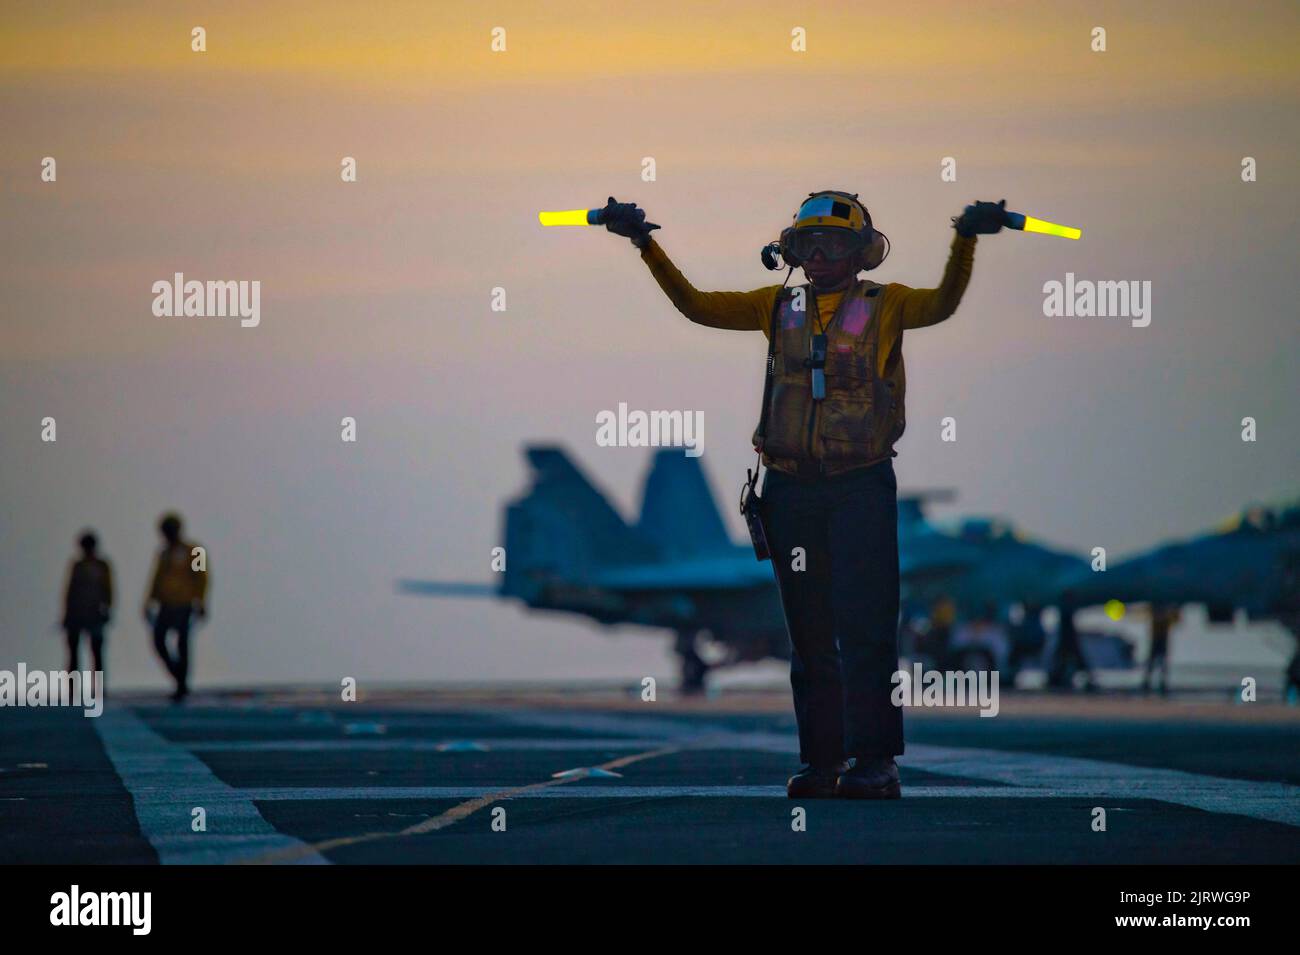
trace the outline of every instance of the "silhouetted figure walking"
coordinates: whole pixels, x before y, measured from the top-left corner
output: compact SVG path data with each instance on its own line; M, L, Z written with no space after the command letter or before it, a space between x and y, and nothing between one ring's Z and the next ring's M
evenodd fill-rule
M95 671L104 671L103 652L104 630L111 616L113 594L111 565L97 553L97 538L93 532L85 531L79 539L82 556L69 563L62 624L66 635L67 651L67 672L79 671L79 651L81 636L84 632L88 638Z
M153 632L155 650L176 682L176 689L172 696L173 701L180 702L188 695L189 651L190 624L195 613L201 619L206 617L206 596L207 584L206 553L195 553L196 545L181 540L182 522L178 514L168 513L160 520L159 529L165 543L158 555L150 589L146 597L144 615ZM173 655L168 647L167 634L172 631L176 633L176 651Z
M1168 648L1170 631L1180 618L1180 611L1176 606L1158 605L1151 609L1151 644L1145 667L1145 672L1142 684L1142 692L1149 692L1152 686L1153 671L1158 668L1160 676L1160 691L1162 695L1168 693Z
M1077 608L1073 594L1065 593L1058 608L1060 617L1052 664L1048 676L1048 686L1055 688L1072 688L1074 674L1081 670L1086 676L1085 689L1095 690L1093 676L1082 650L1074 619Z

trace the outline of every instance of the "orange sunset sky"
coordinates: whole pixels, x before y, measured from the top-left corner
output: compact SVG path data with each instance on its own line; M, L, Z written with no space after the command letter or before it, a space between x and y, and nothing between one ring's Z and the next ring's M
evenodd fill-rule
M909 427L896 462L901 487L955 487L951 514L1000 514L1058 546L1125 553L1204 528L1251 501L1294 496L1300 488L1295 284L1300 10L1294 3L343 3L7 3L0 25L0 176L4 226L0 262L0 665L57 666L59 585L78 530L93 525L118 573L120 612L110 638L112 672L120 684L163 685L138 616L160 511L177 507L213 559L213 618L200 639L198 683L336 681L341 674L380 679L605 678L673 671L665 643L522 614L514 607L397 597L396 577L486 580L502 502L524 487L523 442L560 441L632 518L648 451L595 446L595 414L619 406L703 411L706 469L738 540L732 501L746 467L761 383L762 335L695 328L671 308L628 243L598 230L541 230L536 211L599 205L610 195L645 206L668 253L699 288L748 289L777 282L757 259L810 189L859 191L894 250L874 279L932 286L943 269L952 217L977 198L1085 229L1081 242L1009 233L980 239L971 287L952 321L907 335ZM190 278L260 280L261 324L153 316L151 285L180 271ZM1153 321L1045 318L1041 286L1066 276L1152 282ZM339 442L341 417L358 419L357 444ZM959 441L939 442L942 417L958 418ZM1260 422L1256 444L1239 440L1243 416ZM57 418L58 442L39 440L44 416ZM344 156L357 158L358 182L340 181ZM940 161L956 158L957 182L940 181ZM206 29L207 52L191 51L192 27ZM506 52L491 52L492 28L506 29ZM1258 182L1241 181L1246 156L1258 161ZM1107 51L1089 49L1096 26L1107 29ZM45 156L57 159L57 181L40 179ZM490 310L495 287L507 290L507 311ZM795 27L806 30L807 52L790 49ZM641 180L643 157L655 158L656 181Z

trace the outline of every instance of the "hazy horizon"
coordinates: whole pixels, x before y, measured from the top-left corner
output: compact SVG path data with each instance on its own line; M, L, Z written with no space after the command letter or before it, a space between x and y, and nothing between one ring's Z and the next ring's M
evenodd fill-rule
M397 578L487 580L503 502L525 488L524 444L560 442L631 520L650 451L596 446L596 413L618 407L699 410L705 419L703 466L734 538L744 535L732 502L750 459L764 352L763 336L694 327L671 307L628 243L599 230L541 230L537 211L601 204L609 194L646 207L667 253L700 289L750 289L781 281L757 260L809 189L857 190L894 249L873 280L932 287L947 257L951 217L977 198L1084 229L1081 242L1010 233L980 238L970 290L950 322L907 334L908 428L895 462L901 488L954 487L958 499L935 513L1003 515L1033 536L1078 552L1104 545L1112 558L1205 530L1249 504L1300 494L1295 255L1299 8L1261 4L1247 22L1219 4L919 3L905 10L793 10L773 3L669 4L623 11L588 3L445 10L409 2L370 8L328 0L313 4L182 4L161 14L150 4L17 3L0 28L4 228L0 419L0 667L61 665L60 587L80 529L94 526L117 572L118 608L109 641L109 685L164 686L139 614L162 511L177 508L212 560L212 621L199 632L195 683L592 678L675 674L669 643L495 604L398 596ZM199 280L259 280L262 320L155 317L151 285L178 272ZM1078 279L1151 281L1153 320L1045 318L1043 283ZM792 27L808 29L808 53L790 52ZM357 419L357 443L339 441L342 417ZM1089 51L1092 27L1107 28L1107 52ZM507 28L507 52L490 52L491 28ZM189 50L194 25L207 29L207 53ZM943 417L957 418L958 441L939 441ZM340 161L356 157L357 182L340 181ZM44 156L57 158L57 182L40 181ZM1244 416L1258 421L1258 442L1240 440ZM57 442L40 441L43 417L57 419ZM957 158L957 182L940 181L945 156ZM1241 181L1245 156L1258 160L1258 182ZM491 311L495 287L507 289L507 311ZM645 156L655 157L657 181L640 179Z

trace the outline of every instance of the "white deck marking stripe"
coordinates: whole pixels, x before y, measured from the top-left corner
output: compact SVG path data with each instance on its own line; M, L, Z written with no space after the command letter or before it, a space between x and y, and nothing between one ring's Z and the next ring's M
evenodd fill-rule
M419 713L364 709L361 716L353 716L346 709L322 710L272 709L254 706L218 708L190 702L184 710L140 705L149 711L150 722L166 730L193 730L268 728L291 729L331 728L340 729L348 723L363 722L381 723L389 727L426 728L437 726L438 732L450 735L464 732L456 727L470 724L481 726L505 722L492 713L445 713L434 711Z
M482 745L487 752L538 750L542 751L605 750L640 750L658 745L663 741L658 739L617 738L561 739L468 737L463 740L400 739L327 739L313 740L291 739L282 740L230 741L212 740L181 744L192 752L342 752L353 751L436 752L454 742L472 742ZM475 750L447 751L449 756L461 756Z
M1160 768L1057 755L909 743L899 765L937 774L1014 786L1021 785L1050 790L1061 796L1087 796L1159 800L1215 813L1232 814L1300 827L1300 786L1282 782L1235 779ZM667 738L678 740L690 739L691 748L718 747L798 754L797 738L794 733L734 732L717 723L691 725L664 720L659 731ZM603 714L579 714L516 712L513 719L520 724L569 729L580 725L613 733L620 717ZM652 718L630 717L622 724L631 731L649 734Z
M92 722L117 773L132 798L138 824L163 864L221 864L243 860L275 850L306 849L295 861L306 864L328 864L323 857L307 848L303 842L278 832L260 814L248 796L219 780L201 760L157 734L125 706L110 706ZM202 806L206 812L207 832L192 832L191 809Z
M1110 798L1162 800L1215 813L1233 814L1300 827L1300 787L1285 783L1223 778L1163 768L1129 765L1075 757L915 744L909 746L902 765L942 774L997 782L1007 785L1023 785L1056 790L1062 795L1104 794Z
M499 794L498 801L519 799L656 798L684 797L703 798L788 798L783 785L699 786L639 786L600 785L588 787L572 786L555 787L543 790L525 790L504 796L500 787L478 786L277 788L261 788L240 790L246 797L256 801L400 800L464 800ZM1064 794L1046 790L1021 787L919 786L903 786L904 798L952 797L957 798L1053 798Z
M1157 800L1211 812L1240 815L1300 827L1300 787L1284 783L1221 778L1156 767L1145 767L1074 757L973 748L910 744L901 765L930 773L991 782L991 786L904 786L904 798L1065 798ZM527 785L516 788L480 786L387 787L263 787L237 791L225 786L179 744L166 743L141 724L141 728L169 750L178 750L202 770L208 787L220 786L224 797L243 801L256 816L253 800L410 799L472 800L402 833L377 833L321 844L326 846L419 833L444 826L496 800L520 798L643 798L700 797L785 798L782 786L728 786ZM682 749L737 749L798 755L794 732L736 731L722 724L603 714L516 711L494 715L493 722L534 727L602 732L603 738L549 739L530 737L480 741L491 749L565 750L627 748L670 741ZM417 751L441 745L445 740L361 739L217 741L195 742L194 751L222 749L307 752L363 750ZM266 853L278 862L314 855L312 847L280 835L281 847ZM209 845L212 832L191 835L201 848ZM158 785L170 792L168 803L181 796L176 785ZM180 838L187 843L191 838L186 817Z

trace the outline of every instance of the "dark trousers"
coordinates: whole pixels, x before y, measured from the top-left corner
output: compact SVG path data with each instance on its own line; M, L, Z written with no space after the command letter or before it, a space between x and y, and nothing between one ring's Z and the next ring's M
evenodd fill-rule
M154 625L153 637L155 650L177 684L177 692L183 694L188 692L189 648L189 633L191 618L191 607L187 605L163 605L159 609ZM175 656L170 652L166 638L169 631L174 630L177 636Z
M1153 637L1150 649L1145 666L1145 671L1142 685L1144 689L1149 688L1152 682L1153 672L1158 668L1160 676L1161 685L1164 690L1168 690L1168 637Z
M88 639L95 671L104 671L103 659L104 627L102 622L94 623L69 623L65 628L68 659L67 672L79 671L80 656L79 652L81 633L85 633Z
M792 647L791 678L802 763L829 767L847 757L865 758L895 756L904 752L902 713L891 701L892 677L898 667L899 573L897 526L897 486L891 460L833 477L804 478L768 470L763 489L764 521ZM796 569L794 548L803 548L806 569Z
M1074 674L1079 671L1084 672L1089 686L1094 683L1087 659L1083 653L1073 619L1074 610L1067 607L1059 608L1062 620L1058 626L1056 644L1052 662L1048 672L1048 686L1056 688L1072 688Z

